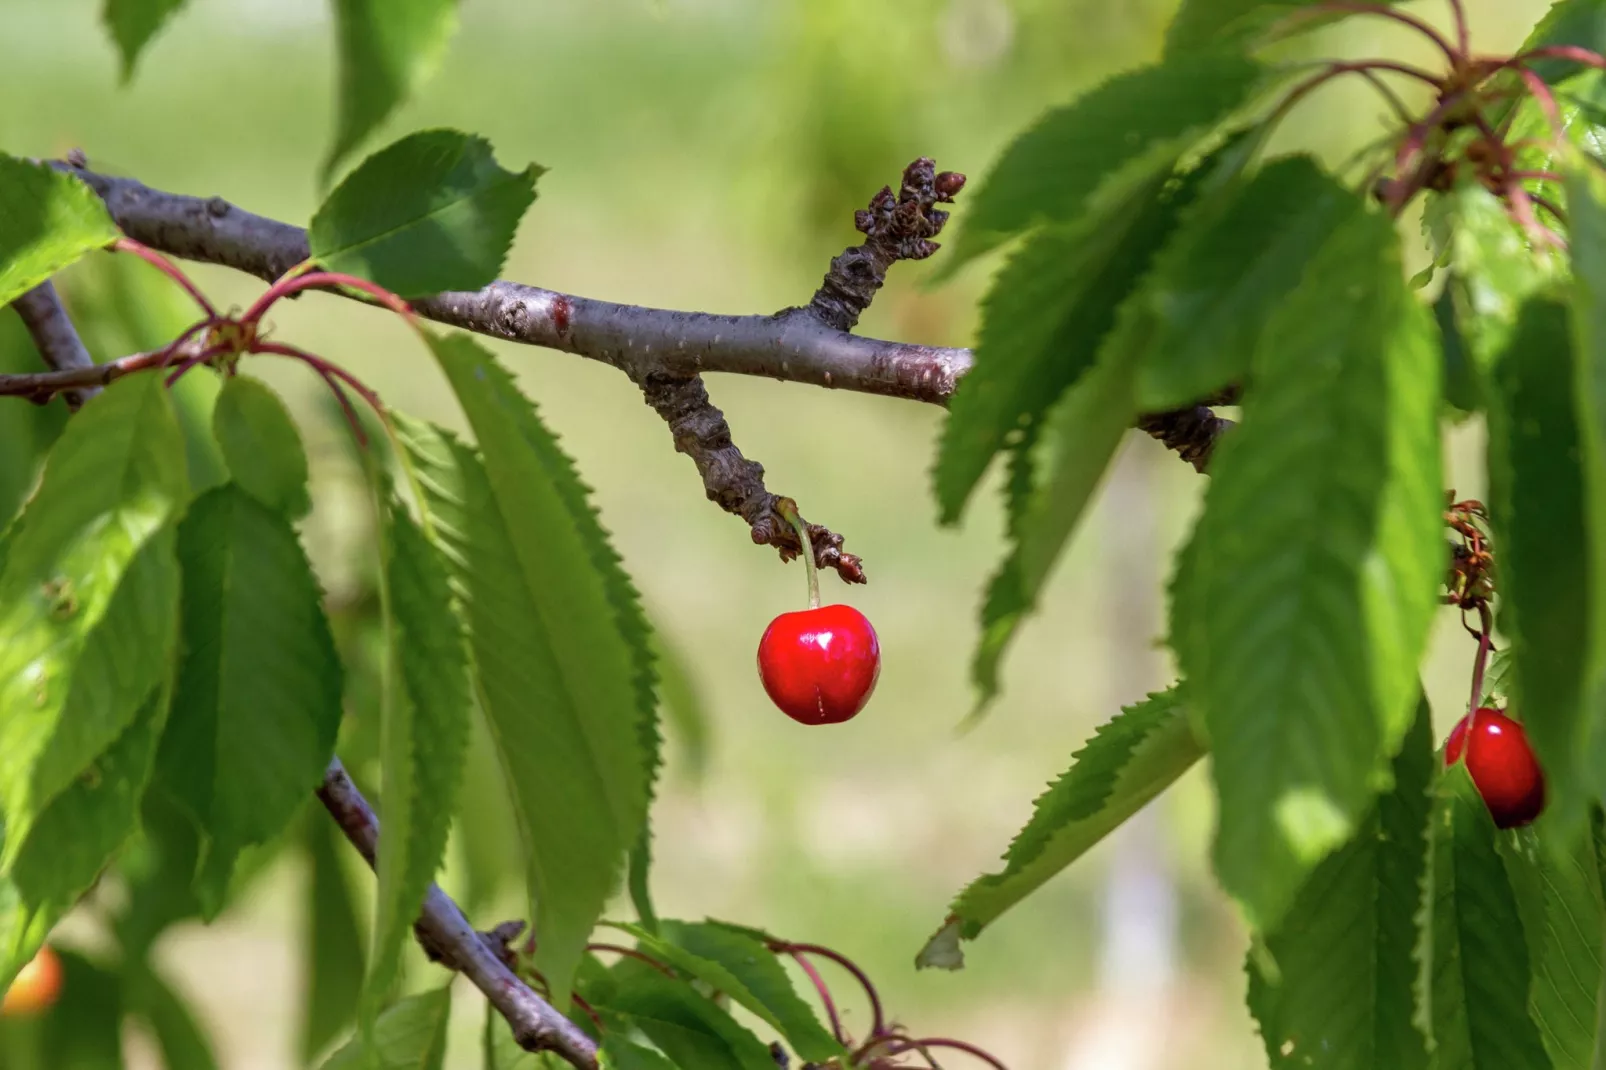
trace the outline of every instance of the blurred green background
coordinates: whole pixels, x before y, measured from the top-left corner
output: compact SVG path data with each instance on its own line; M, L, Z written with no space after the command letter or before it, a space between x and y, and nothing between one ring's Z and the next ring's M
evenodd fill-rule
M711 750L700 780L676 737L655 817L659 912L727 918L839 949L867 967L896 1016L921 1033L966 1037L1020 1069L1250 1068L1265 1063L1241 1000L1243 934L1207 874L1210 796L1200 768L1125 830L985 933L960 974L915 973L912 959L959 886L993 865L1040 791L1103 718L1170 679L1162 649L1166 556L1185 534L1204 481L1142 436L1133 435L1031 624L1006 661L1006 693L987 722L962 737L976 606L1001 546L995 491L981 493L960 531L935 529L926 476L942 414L937 408L786 384L713 376L708 384L744 451L765 464L771 489L797 497L808 517L843 532L873 579L867 588L826 590L867 612L883 639L884 668L875 701L854 723L826 730L797 727L768 704L753 669L756 639L773 614L799 606L804 579L705 500L695 472L624 375L570 355L497 345L583 470L632 573L705 704ZM464 0L461 28L439 73L369 148L417 127L446 124L489 136L505 166L548 166L505 276L610 300L727 312L764 312L807 300L832 254L853 240L852 213L917 154L980 179L1002 146L1045 108L1156 54L1174 0ZM133 86L123 88L93 0L0 0L0 147L37 157L81 147L94 165L173 191L222 195L251 210L303 223L320 198L314 179L332 132L333 44L324 0L195 0L145 54ZM182 926L165 936L159 956L204 1013L225 1067L262 1070L298 1065L296 1023L302 1011L303 865L294 852L278 859L237 906L211 927ZM275 315L277 333L344 363L405 411L462 426L439 374L403 326L352 303L315 295ZM308 374L258 361L250 366L291 399L313 452L317 502L307 539L335 602L361 589L364 529L348 438ZM968 344L988 267L939 290L922 287L929 265L900 265L861 330L913 342ZM1281 140L1338 162L1380 132L1386 110L1363 89L1339 88L1296 112ZM1433 58L1421 43L1362 20L1300 46L1304 53ZM1462 697L1471 648L1448 617L1439 627L1430 675L1442 730ZM1544 0L1485 0L1471 5L1482 50L1512 48L1547 6ZM1477 494L1479 428L1451 433L1451 486ZM520 913L511 872L501 888L477 887L482 925ZM245 304L260 287L224 270L195 269L221 303ZM464 988L455 1065L469 1066L483 1004ZM466 820L495 831L494 795L479 791ZM444 883L462 895L471 880L459 852ZM68 937L94 942L94 924L76 918ZM1442 26L1441 4L1410 5ZM96 356L118 355L113 331ZM136 1065L153 1065L135 1036Z

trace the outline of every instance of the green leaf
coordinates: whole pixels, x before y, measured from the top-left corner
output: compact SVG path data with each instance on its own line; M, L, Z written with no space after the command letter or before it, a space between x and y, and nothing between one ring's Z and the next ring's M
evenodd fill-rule
M131 1013L143 1019L149 1027L161 1051L164 1070L215 1070L218 1064L208 1039L187 1003L148 963L137 967L125 966L124 997Z
M131 81L140 53L174 13L184 6L187 0L106 0L102 14L102 19L120 54L122 63L122 79L125 84Z
M200 892L206 914L215 914L241 848L270 842L282 832L319 783L332 752L341 716L341 674L317 584L289 521L231 483L198 497L179 531L179 556L183 570L183 627L185 648L170 722L159 758L159 774L165 787L207 834Z
M0 528L12 519L34 487L42 463L64 426L68 413L64 400L59 397L44 405L12 406L7 418L0 422ZM4 307L0 312L0 374L33 373L46 370L37 348L14 310Z
M307 487L308 465L300 437L286 407L274 391L258 380L235 374L226 380L216 400L213 416L213 432L236 484L270 509L294 519L302 518L312 507Z
M1144 412L1163 411L1192 404L1243 378L1266 321L1299 283L1309 262L1334 233L1366 209L1360 197L1328 175L1310 157L1298 156L1274 161L1225 196L1199 204L1158 258L1147 282L1135 298L1155 320L1138 387L1138 404Z
M846 1056L844 1047L825 1029L809 1006L798 995L782 965L760 939L745 931L713 922L691 923L665 920L660 923L660 937L635 926L616 926L636 937L641 950L723 993L770 1025L803 1060L821 1063Z
M971 667L979 695L971 718L975 719L999 692L998 666L1004 652L1023 620L1033 611L1063 547L1068 542L1123 437L1137 413L1134 386L1139 365L1118 328L1093 369L1079 379L1043 419L1035 437L1041 440L1037 449L1020 451L1041 474L1018 498L1011 512L1011 551L992 580L982 609L981 636Z
M312 257L330 270L362 276L407 298L451 290L476 290L496 280L523 215L535 198L534 185L543 169L533 163L517 174L498 166L488 141L451 130L430 130L409 135L365 160L331 193L312 219L308 234Z
M84 183L47 165L29 162L0 153L0 306L6 305L88 252L108 245L121 236L101 199Z
M1525 301L1547 281L1547 270L1533 254L1521 230L1509 218L1502 203L1481 187L1462 187L1445 196L1441 210L1447 261L1450 271L1446 287L1460 335L1466 342L1467 354L1474 366L1474 379L1485 383L1493 373L1494 365L1509 344Z
M1537 1070L1551 1066L1529 1011L1530 963L1516 901L1495 843L1497 832L1462 762L1442 774L1430 821L1428 877L1424 882L1422 940L1418 948L1418 1025L1430 1038L1435 1067L1451 1070Z
M1508 639L1518 687L1512 702L1545 771L1547 807L1564 838L1579 832L1586 817L1590 774L1586 761L1591 724L1585 705L1589 695L1589 586L1579 580L1590 575L1584 477L1574 396L1576 377L1567 307L1557 301L1535 300L1526 305L1496 369L1497 392L1490 398L1488 454L1493 528L1500 569L1500 630Z
M321 811L309 814L305 826L308 866L307 898L303 916L306 927L304 994L300 1048L302 1063L309 1065L355 1018L362 989L366 955L352 887L344 871L339 852L345 847L334 835L334 825Z
M338 114L335 141L323 166L323 177L326 182L341 161L360 144L435 71L457 24L457 0L334 0L338 58Z
M126 903L115 920L115 934L124 956L131 960L145 960L158 937L173 923L201 913L192 886L201 847L198 827L165 791L155 787L146 791L140 809L140 830L119 857L118 872L126 888Z
M1417 695L1417 668L1445 572L1439 446L1440 363L1427 311L1404 286L1393 227L1382 215L1359 215L1324 248L1301 285L1270 321L1255 356L1241 422L1216 450L1205 506L1174 586L1171 637L1209 738L1220 808L1213 859L1222 882L1261 932L1275 929L1298 887L1321 859L1351 837L1376 793L1390 784L1389 761L1405 737Z
M482 1070L541 1070L543 1064L539 1055L523 1050L517 1043L508 1024L488 1000L485 1004L486 1015L481 1042Z
M1512 885L1534 975L1528 1003L1532 1018L1556 1070L1591 1070L1596 1044L1598 994L1602 975L1600 951L1606 932L1596 846L1587 826L1580 826L1577 833L1564 837L1560 825L1548 817L1537 824L1496 836L1496 843Z
M775 1070L775 1063L767 1047L725 1010L681 980L667 978L649 965L628 958L609 971L619 982L606 1003L606 1010L619 1014L646 1035L673 1065L701 1070Z
M1348 13L1335 11L1311 12L1297 18L1301 10L1318 6L1322 0L1183 0L1166 33L1166 57L1179 57L1198 50L1233 45L1241 46L1256 43L1253 39L1274 27L1286 34L1293 31L1318 27L1344 17ZM1386 5L1394 0L1382 0Z
M139 802L151 775L157 745L167 713L168 690L165 686L152 692L124 733L45 808L33 826L33 833L18 851L9 875L26 903L68 906L96 880L108 861L136 829Z
M1050 111L1007 148L977 192L968 197L963 229L948 254L945 275L971 259L1042 223L1068 223L1086 217L1096 190L1144 186L1205 137L1265 85L1267 72L1262 66L1242 56L1225 54L1189 58L1119 74L1067 105Z
M1424 850L1435 764L1429 705L1422 696L1412 728L1394 764L1394 789L1380 798L1351 841L1320 863L1300 892L1285 924L1264 940L1274 970L1262 968L1253 952L1249 958L1250 1000L1273 1068L1380 1068L1421 1070L1429 1064L1424 1041L1412 1020L1416 928L1425 863Z
M506 374L480 345L464 335L432 343L478 438L484 459L443 433L413 422L399 422L400 435L418 473L434 533L457 570L458 589L466 604L482 707L490 723L518 815L538 939L536 962L562 1005L586 939L614 888L623 858L642 833L656 762L656 728L648 634L638 601L569 461Z
M0 873L8 869L26 843L33 822L130 724L140 707L169 673L176 575L172 555L172 524L187 497L180 434L158 376L121 379L86 405L53 448L39 488L9 536L0 579L0 811L6 815L8 833L0 857Z
M959 941L973 939L999 916L1089 850L1186 772L1205 752L1193 732L1176 687L1127 708L1106 724L1073 757L1073 764L1035 801L1033 815L1004 854L1004 871L980 877L965 888L953 902L947 923L928 943L917 960L917 966L956 969L964 964Z
M605 1070L677 1070L676 1066L661 1054L651 1049L643 1047L615 1034L605 1034L599 1056L599 1066Z
M451 993L448 985L437 990L403 998L378 1017L371 1045L360 1033L323 1063L322 1070L442 1070L448 1033Z
M1074 383L1094 365L1101 343L1115 324L1117 312L1175 226L1178 209L1192 195L1193 184L1170 194L1163 193L1170 172L1162 168L1137 185L1121 188L1115 197L1106 197L1074 223L1047 228L1034 235L999 272L984 302L975 363L955 393L939 447L933 482L942 523L953 524L996 453L1010 445L1011 437L1040 417Z
M76 1070L123 1070L125 1064L122 1047L121 1027L124 1010L121 980L117 973L90 958L69 950L57 950L62 968L61 993L57 1001L39 1023L43 1066Z
M362 1005L366 1023L376 1016L401 967L401 955L432 879L443 859L466 754L471 699L465 638L453 604L446 565L399 502L390 500L382 536L383 571L380 592L386 609L387 661L380 748L382 783L381 810L385 829L377 856L378 892L373 946Z
M189 297L157 268L134 256L94 256L85 258L54 280L89 352L106 358L163 347L195 321L195 308ZM228 473L212 431L213 406L221 388L219 375L210 368L195 368L168 391L185 435L191 485L198 492L227 481Z
M1606 642L1606 183L1595 164L1580 160L1569 161L1568 200L1573 281L1571 297L1575 368L1574 400L1584 483L1585 527L1588 537L1583 584L1588 592L1586 709L1592 714L1586 730L1590 752L1581 756L1583 768L1593 773L1590 784L1599 799L1606 799Z

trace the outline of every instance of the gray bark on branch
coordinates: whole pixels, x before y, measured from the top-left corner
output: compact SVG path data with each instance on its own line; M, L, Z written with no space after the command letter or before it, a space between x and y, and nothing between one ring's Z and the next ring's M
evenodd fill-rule
M69 374L94 372L96 366L70 318L52 282L47 280L13 300L12 304L36 345L45 364L55 371ZM81 380L70 389L61 391L68 408L75 411L85 402L100 391L100 385L110 379L98 380L91 376ZM39 399L48 401L50 394L43 394Z
M503 960L504 951L473 928L454 901L432 883L414 930L430 957L469 979L508 1022L519 1045L529 1052L551 1052L580 1070L597 1070L597 1044L582 1030L522 981ZM346 836L372 868L376 865L380 829L377 817L337 757L331 760L317 795Z

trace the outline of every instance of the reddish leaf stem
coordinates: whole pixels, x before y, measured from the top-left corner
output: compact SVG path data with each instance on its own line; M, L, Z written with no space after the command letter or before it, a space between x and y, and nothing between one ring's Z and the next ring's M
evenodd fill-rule
M885 1020L882 1006L877 990L867 974L853 962L835 951L818 945L782 942L771 949L785 951L801 962L800 953L819 955L832 961L853 975L865 992L872 1009L872 1036L881 1036L885 1031Z
M1492 647L1492 616L1486 602L1480 601L1477 607L1480 619L1480 628L1477 651L1474 662L1470 700L1468 712L1470 717L1481 706L1483 695L1483 685L1487 663Z
M1392 20L1416 30L1433 42L1447 56L1453 68L1459 68L1467 58L1466 49L1457 50L1450 42L1428 23L1416 17L1379 4L1362 2L1355 0L1327 0L1312 6L1311 11L1370 15Z
M889 1057L911 1051L918 1051L925 1055L925 1048L945 1048L959 1051L967 1054L998 1070L1008 1070L1007 1066L994 1056L980 1048L962 1041L945 1038L925 1038L902 1040L884 1049L883 1053Z
M205 313L210 320L216 320L219 314L208 299L180 268L164 255L125 236L116 240L111 247L114 251L127 252L153 265L180 285Z
M364 293L411 322L414 314L410 306L397 295L374 283L349 274L315 271L282 277L271 285L240 318L243 323L256 323L278 301L308 289L344 286Z
M643 962L664 975L673 978L675 975L672 969L658 960L638 950L609 943L592 943L587 945L586 950L592 952L602 951L614 953Z
M791 956L803 970L813 984L830 1021L834 1037L840 1043L846 1045L848 1041L842 1025L838 1011L829 989L819 972L806 957L795 952L791 952Z

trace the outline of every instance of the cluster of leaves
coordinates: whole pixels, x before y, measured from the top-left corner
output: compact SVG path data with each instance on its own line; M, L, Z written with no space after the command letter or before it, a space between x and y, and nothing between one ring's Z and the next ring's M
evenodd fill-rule
M618 1065L774 1066L767 1047L694 981L704 960L689 950L669 974L598 968L587 942L628 868L643 944L704 929L657 921L648 898L648 809L659 768L657 641L571 461L507 372L478 341L417 329L458 399L475 441L388 409L369 422L368 447L353 452L370 497L366 582L332 613L302 544L311 468L298 428L276 394L220 353L224 375L186 374L171 393L161 368L117 379L69 421L54 407L22 425L27 447L7 458L13 518L0 538L0 640L8 683L0 691L0 988L29 960L56 923L86 896L107 911L116 952L97 958L69 954L64 1000L42 1027L7 1032L53 1064L97 1042L75 1065L119 1065L120 1020L130 1014L151 1025L172 1068L214 1066L204 1034L149 960L151 942L176 920L213 918L289 842L308 854L312 970L303 1048L310 1060L356 1016L359 1034L324 1065L440 1065L447 994L397 999L412 923L443 857L471 760L476 790L496 799L458 827L488 886L505 870L523 873L536 934L528 969L560 1007L590 971L588 1004ZM408 294L477 287L496 276L539 173L503 171L482 141L449 131L425 131L373 155L332 192L308 228L315 261ZM66 291L95 347L156 347L180 332L181 311L153 324L122 314L151 308L129 285L160 275L97 251L119 236L99 199L66 171L0 156L0 306L84 257L103 285ZM372 925L365 937L328 818L306 811L344 732L343 752L377 781L382 824ZM763 1018L800 1051L816 1051L822 1027L803 1033L789 977L759 936L731 932L702 955L733 959L717 990L749 1006L732 978L759 971L752 985L791 1004ZM7 358L25 366L26 339L11 338ZM97 1022L95 1032L50 1024L76 1020Z
M959 386L937 457L934 486L943 520L955 523L997 454L1003 454L1010 553L987 592L974 670L982 707L997 693L999 658L1039 595L1124 434L1139 415L1241 398L1241 420L1215 448L1204 506L1170 582L1169 641L1184 679L1107 723L1042 797L997 872L970 884L919 958L923 966L959 967L968 941L1208 754L1217 804L1214 871L1253 930L1249 998L1274 1066L1589 1067L1595 1055L1603 928L1600 823L1606 796L1606 433L1600 389L1606 362L1606 165L1594 155L1599 71L1547 60L1481 98L1550 205L1571 255L1514 216L1503 190L1473 179L1428 185L1424 226L1433 267L1408 280L1399 228L1369 181L1352 186L1310 156L1267 153L1291 69L1264 60L1266 42L1351 13L1394 16L1385 5L1189 0L1179 10L1158 63L1117 77L1045 117L1009 147L972 201L949 268L1008 242L1015 246L986 297L975 368ZM1498 834L1462 766L1441 768L1417 674L1448 569L1440 430L1475 413L1485 419L1504 657L1496 677L1547 771L1550 805L1536 827ZM1599 53L1606 9L1598 0L1560 0L1523 47L1550 55ZM1438 141L1433 104L1378 155L1454 151L1466 141Z

